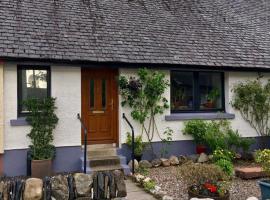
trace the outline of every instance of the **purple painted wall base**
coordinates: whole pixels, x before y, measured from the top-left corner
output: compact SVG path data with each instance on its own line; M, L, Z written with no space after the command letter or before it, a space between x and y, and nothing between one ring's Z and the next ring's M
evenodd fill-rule
M188 155L195 154L196 145L195 144L192 140L184 140L180 141L174 141L170 142L170 144L167 149L168 151L167 157L171 155L177 155L175 156L184 155ZM263 148L270 148L270 137L254 137L255 141L255 142L251 147L251 151L258 149L264 144L267 145ZM122 148L118 149L118 154L121 155L125 156L127 159L127 161L131 160L131 151L127 145L126 144L122 144ZM152 145L156 156L161 156L162 149L165 145L161 142L153 142ZM150 148L148 146L144 151L142 159L148 160L152 160L154 157ZM165 157L167 156L163 156L161 157Z
M81 169L81 165L80 158L82 155L81 146L73 146L69 147L57 147L56 150L56 157L53 161L53 171L56 172L65 172L80 171ZM26 175L27 173L27 149L20 149L18 150L6 150L4 156L4 174L7 176L15 176Z

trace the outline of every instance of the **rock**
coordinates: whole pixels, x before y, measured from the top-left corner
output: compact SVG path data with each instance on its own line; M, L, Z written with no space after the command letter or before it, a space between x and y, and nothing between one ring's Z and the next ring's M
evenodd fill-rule
M127 192L126 187L124 180L124 175L122 171L118 170L114 170L113 173L113 174L115 181L117 193L117 197L125 197L127 196Z
M186 156L182 155L180 155L178 159L179 161L179 163L180 165L186 163L188 160Z
M163 158L159 159L161 160L162 166L166 167L170 166L170 160Z
M77 194L80 197L90 197L91 195L91 186L93 183L93 179L92 175L80 173L77 173L73 175L75 185Z
M151 168L152 166L152 165L149 161L145 160L141 160L139 163L139 166L142 168Z
M134 161L134 168L136 171L139 167L139 164L137 160L135 158ZM130 168L131 170L132 168L132 160L130 160L128 164Z
M143 181L143 183L150 182L151 180L151 178L150 177L146 177Z
M264 173L261 167L243 167L241 168L236 168L235 170L235 174L238 178L239 177L243 179L246 179L261 178L266 176L265 171Z
M236 153L235 156L236 159L241 159L241 157L242 157L240 153Z
M254 197L250 197L245 200L260 200L258 198Z
M204 153L201 153L198 159L198 163L203 163L208 161L209 160L208 156Z
M162 197L162 200L173 200L173 198L169 196L166 195Z
M51 181L52 191L52 195L55 199L68 200L69 198L69 191L67 179L64 175L58 175L53 177L52 177Z
M140 182L144 179L146 178L142 175L140 174L135 174L134 178L135 177L136 182Z
M153 159L151 163L153 167L159 167L161 164L161 160L159 159L154 159L154 161Z
M193 154L191 155L190 155L186 158L189 160L193 161L195 164L198 160L199 156L198 154Z
M172 155L169 159L171 165L176 166L174 165L179 165L179 161L177 157Z
M209 161L213 160L213 155L208 155Z
M41 200L43 195L43 181L41 179L35 178L30 178L26 180L25 185L24 196L23 194L24 200Z

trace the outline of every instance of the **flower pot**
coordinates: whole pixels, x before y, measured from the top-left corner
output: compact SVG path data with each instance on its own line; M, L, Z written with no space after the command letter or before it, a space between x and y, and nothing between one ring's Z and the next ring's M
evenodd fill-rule
M204 105L204 107L209 108L214 108L215 104L213 101L208 101L202 105Z
M141 161L142 157L142 155L135 155L134 157L138 162Z
M205 199L203 198L208 198L216 200L230 200L230 196L229 192L225 192L227 193L223 196L216 196L212 195L210 196L198 194L195 193L189 189L188 190L189 199L194 198L200 198Z
M258 181L261 191L261 196L262 200L270 199L270 180L260 180L262 181Z
M45 160L32 160L31 163L31 176L37 178L41 178L41 179L45 177L46 176L51 176L52 174L52 161L51 159L47 159Z
M196 152L197 154L206 153L207 148L205 147L207 146L201 145L197 145L196 148Z

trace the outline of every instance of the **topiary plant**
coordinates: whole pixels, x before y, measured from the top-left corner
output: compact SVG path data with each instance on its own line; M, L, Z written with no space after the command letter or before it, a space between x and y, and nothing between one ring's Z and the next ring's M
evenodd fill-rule
M39 160L52 159L55 154L55 148L52 144L53 140L53 132L58 122L58 118L55 112L56 107L55 104L56 98L46 98L44 99L29 99L23 102L29 112L29 114L26 119L27 121L32 127L31 131L27 135L30 139L31 143L30 147L31 155L32 160Z

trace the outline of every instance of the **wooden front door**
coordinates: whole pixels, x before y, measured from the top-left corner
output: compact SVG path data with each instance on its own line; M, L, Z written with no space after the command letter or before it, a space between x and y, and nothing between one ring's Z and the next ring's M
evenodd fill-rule
M99 144L114 143L118 143L117 137L118 111L118 105L117 82L116 78L118 73L116 70L102 69L82 69L82 119L88 130L87 141L88 144ZM82 142L84 142L83 130L82 132Z

